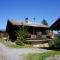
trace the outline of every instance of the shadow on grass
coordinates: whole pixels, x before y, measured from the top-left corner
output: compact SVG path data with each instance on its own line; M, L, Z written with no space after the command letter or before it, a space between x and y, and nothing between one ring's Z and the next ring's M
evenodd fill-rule
M41 47L41 49L45 49L50 50L60 51L60 47Z

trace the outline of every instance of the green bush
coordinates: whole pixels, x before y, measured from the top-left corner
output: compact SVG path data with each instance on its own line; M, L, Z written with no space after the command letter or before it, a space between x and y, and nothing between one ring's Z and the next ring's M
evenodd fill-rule
M55 46L60 45L60 38L56 38L54 41L54 44L57 45Z
M59 38L55 38L55 39L49 42L49 47L55 47L60 45L60 39Z
M58 47L60 46L60 33L58 33L57 36L54 41L54 45Z
M53 47L59 47L60 45L60 35L58 36L53 40L49 41L49 46L51 47L55 46Z
M18 40L17 42L16 40L16 44L22 46L25 44L23 42Z
M55 47L54 40L50 40L52 41L49 41L48 45L49 43L49 47Z

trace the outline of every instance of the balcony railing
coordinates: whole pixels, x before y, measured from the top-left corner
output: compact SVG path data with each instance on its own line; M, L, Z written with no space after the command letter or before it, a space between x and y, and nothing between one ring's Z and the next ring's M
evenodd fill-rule
M26 39L29 40L42 40L51 39L50 36L44 35L31 35Z

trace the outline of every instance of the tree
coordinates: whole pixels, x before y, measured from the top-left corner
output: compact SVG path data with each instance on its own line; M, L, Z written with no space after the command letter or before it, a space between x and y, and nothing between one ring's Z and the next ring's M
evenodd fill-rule
M47 25L48 27L48 24L46 20L44 19L43 18L42 23L43 25Z
M58 47L60 47L60 33L58 33L54 41L54 45Z
M21 26L19 26L19 30L16 32L17 36L16 44L19 45L24 45L24 42L26 42L26 32L23 25Z
M48 26L48 23L44 18L41 23L44 25ZM48 36L48 33L50 33L50 30L47 29L46 32Z
M60 34L57 34L53 40L49 41L49 46L53 48L53 47L56 48L60 48Z

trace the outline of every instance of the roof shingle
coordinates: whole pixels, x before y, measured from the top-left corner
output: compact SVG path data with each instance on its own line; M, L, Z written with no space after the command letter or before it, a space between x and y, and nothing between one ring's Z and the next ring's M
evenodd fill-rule
M11 20L8 21L14 25L21 25L28 26L39 27L43 27L48 28L48 26L46 25L41 24L34 22L32 22L28 20L28 22L24 21L26 20L21 21Z

